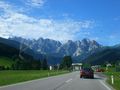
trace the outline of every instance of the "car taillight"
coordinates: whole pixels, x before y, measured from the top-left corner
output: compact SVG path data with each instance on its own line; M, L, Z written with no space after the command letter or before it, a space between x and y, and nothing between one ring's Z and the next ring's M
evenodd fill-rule
M79 73L86 74L84 73L86 72L82 71Z
M80 73L83 73L85 71L81 70Z

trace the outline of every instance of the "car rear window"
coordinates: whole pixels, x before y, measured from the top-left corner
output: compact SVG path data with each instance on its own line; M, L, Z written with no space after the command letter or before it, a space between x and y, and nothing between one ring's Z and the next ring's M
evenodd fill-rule
M91 71L93 70L89 68L85 68L83 70L87 71Z

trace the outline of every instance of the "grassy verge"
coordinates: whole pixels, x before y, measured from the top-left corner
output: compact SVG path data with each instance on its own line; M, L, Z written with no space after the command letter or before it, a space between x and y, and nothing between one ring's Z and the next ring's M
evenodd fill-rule
M11 67L11 65L15 62L9 58L5 57L0 57L0 66Z
M37 79L45 77L48 77L48 75L51 76L53 76L61 74L68 73L68 71L55 71L41 70L22 70L14 71L10 70L8 71L0 71L0 86L11 84L12 84L25 81Z
M120 90L120 72L105 72L104 74L108 76L107 82L117 90ZM115 76L114 77L114 84L111 83L111 75Z

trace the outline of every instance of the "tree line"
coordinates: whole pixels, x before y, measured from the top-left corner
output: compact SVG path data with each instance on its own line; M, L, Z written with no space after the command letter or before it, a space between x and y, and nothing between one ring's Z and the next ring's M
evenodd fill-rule
M49 68L49 67L48 63L46 59L40 60L34 60L29 58L29 60L23 59L22 59L19 57L14 57L13 59L14 63L10 66L12 67L8 67L0 66L0 70L48 70ZM72 69L72 60L71 56L64 56L66 57L62 57L64 58L62 59L60 64L59 67L59 69L57 65L54 65L55 68L53 69L57 69L68 70Z
M45 59L43 60L26 60L28 61L24 60L17 60L13 63L15 64L12 64L11 69L14 70L47 70L48 68L47 60Z
M48 64L46 59L40 60L36 60L28 59L30 60L22 59L21 59L18 57L13 59L14 63L12 63L11 67L0 66L0 70L47 70L49 68L48 65Z

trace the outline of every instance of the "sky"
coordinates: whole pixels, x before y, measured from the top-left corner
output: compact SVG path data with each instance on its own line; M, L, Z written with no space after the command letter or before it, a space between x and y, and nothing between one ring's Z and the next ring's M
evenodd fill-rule
M72 41L81 40L84 38L87 38L93 40L95 40L101 44L106 46L110 46L118 44L120 44L120 0L0 0L0 37L8 38L9 37L15 36L27 38L32 39L37 39L41 37L43 38L47 38L64 42L68 40L74 40Z

